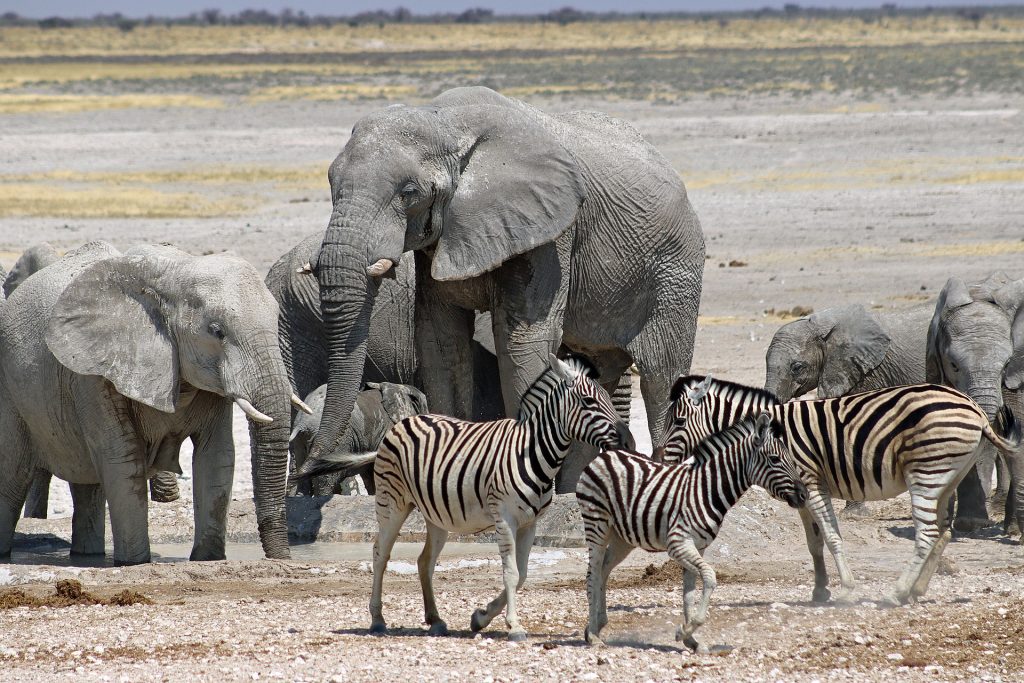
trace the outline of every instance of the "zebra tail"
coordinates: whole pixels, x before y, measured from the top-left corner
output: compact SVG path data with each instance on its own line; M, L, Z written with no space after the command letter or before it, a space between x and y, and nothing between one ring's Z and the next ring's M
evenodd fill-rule
M341 472L343 479L354 476L367 467L373 464L377 456L377 451L362 453L331 453L315 459L307 459L299 468L294 478L298 481L325 474Z
M1003 405L997 414L994 424L986 424L983 428L984 435L995 447L1009 457L1014 457L1022 441L1022 424L1017 420L1008 406Z

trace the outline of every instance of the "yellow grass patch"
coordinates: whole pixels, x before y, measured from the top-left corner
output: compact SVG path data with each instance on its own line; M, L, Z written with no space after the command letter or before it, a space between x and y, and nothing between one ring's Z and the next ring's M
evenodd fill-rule
M132 184L149 185L153 184L247 185L262 183L272 183L280 186L307 188L314 187L321 188L327 186L326 171L330 161L326 160L321 164L288 167L266 166L209 166L177 169L124 172L59 170L42 173L0 175L0 183L24 182L39 183L98 183L110 185L121 185Z
M249 98L253 102L302 99L326 101L372 99L393 99L414 96L417 92L416 87L409 85L380 85L361 83L349 83L312 86L284 86L258 89L253 91Z
M252 208L252 202L230 201L213 201L192 193L167 193L145 188L106 187L77 189L69 189L42 184L0 184L0 216L44 216L70 218L153 218L176 217L211 217L235 215Z
M940 182L952 184L1006 183L1017 183L1024 182L1024 167L1016 168L993 169L978 171L960 175L943 178Z
M697 326L708 327L730 325L746 322L738 316L710 316L698 315Z
M130 108L190 107L211 108L223 107L223 103L220 99L190 95L137 94L104 96L96 95L47 95L0 93L0 114L61 113Z

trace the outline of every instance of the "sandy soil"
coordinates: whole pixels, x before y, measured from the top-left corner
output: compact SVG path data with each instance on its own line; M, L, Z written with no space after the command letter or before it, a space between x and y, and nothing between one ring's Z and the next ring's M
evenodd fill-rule
M797 518L759 496L735 524L757 531L723 538L709 553L721 578L704 639L733 649L701 657L676 649L671 623L681 614L677 577L662 567L665 557L636 554L612 577L610 647L599 651L581 645L586 613L584 550L569 549L542 556L522 598L522 617L531 637L525 644L506 644L500 621L482 638L466 631L469 610L493 596L499 576L491 546L452 548L435 578L454 637L426 640L420 630L419 583L399 565L389 580L384 608L399 634L386 638L367 637L368 546L304 547L291 562L256 561L240 547L226 563L177 563L182 548L170 548L163 563L124 569L51 567L61 561L16 550L15 565L0 570L0 579L38 595L51 591L54 580L73 574L100 596L131 587L154 599L154 606L25 608L0 611L0 680L42 680L59 673L87 680L236 679L378 680L384 678L490 680L849 680L1014 680L1024 676L1024 554L997 534L954 542L947 551L956 571L936 578L923 604L889 611L866 601L848 608L809 605L810 569ZM909 306L936 295L948 277L981 278L998 269L1024 276L1024 99L1014 94L922 98L867 101L841 97L710 99L671 105L573 100L536 103L551 109L597 108L633 121L681 172L706 231L708 256L694 370L754 383L762 382L764 350L783 317L766 312L858 302L885 309ZM243 103L224 109L138 110L4 117L0 138L0 171L9 174L45 173L53 170L137 172L228 165L326 168L354 123L373 103ZM231 217L211 219L100 219L4 218L0 224L0 264L10 267L20 250L41 239L67 250L91 239L107 239L122 248L141 241L168 241L194 253L232 248L263 270L304 235L324 227L330 208L325 187L261 190L261 204ZM876 506L876 518L844 524L865 601L879 596L911 551L911 525L905 499ZM247 433L239 418L235 498L250 497ZM190 525L187 453L184 502L155 511L188 538ZM218 200L248 201L246 192L197 184L194 191ZM53 512L68 515L64 484L54 483ZM403 548L406 564L419 551Z

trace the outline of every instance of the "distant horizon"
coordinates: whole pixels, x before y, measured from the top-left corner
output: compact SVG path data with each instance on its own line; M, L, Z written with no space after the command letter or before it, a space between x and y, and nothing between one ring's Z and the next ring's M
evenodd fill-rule
M910 0L903 2L885 3L874 0L826 0L822 2L797 3L769 2L762 0L641 0L634 2L619 0L527 0L511 3L479 0L343 0L339 3L326 0L153 0L144 4L145 9L140 11L138 2L131 0L35 0L31 3L0 0L0 13L12 12L29 19L42 19L56 16L71 19L86 19L99 14L119 13L129 18L144 18L148 16L176 18L211 9L230 15L246 10L268 10L276 13L287 9L312 15L345 16L381 10L392 11L399 7L406 7L416 16L461 12L473 8L489 9L498 15L512 16L541 14L568 7L587 12L656 13L681 12L738 12L770 8L781 11L785 4L797 4L803 9L830 10L849 10L880 9L885 4L895 4L898 9L977 7L1020 7L1024 2L991 2L963 0Z

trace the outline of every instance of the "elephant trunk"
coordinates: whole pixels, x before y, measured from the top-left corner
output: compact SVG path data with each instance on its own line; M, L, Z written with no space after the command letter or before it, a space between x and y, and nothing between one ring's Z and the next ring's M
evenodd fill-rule
M965 393L972 398L985 413L990 422L994 422L999 411L1003 405L1003 400L1001 386L1001 378L997 376L983 378L977 378L966 388Z
M286 559L290 557L285 505L292 392L276 339L269 339L265 343L269 350L270 359L253 370L251 389L248 382L243 380L255 409L271 420L267 422L249 419L254 500L259 534L266 557L273 559Z
M380 282L366 271L378 260L369 258L363 230L351 220L336 212L326 233L317 270L320 287L321 306L328 357L328 380L321 423L309 455L311 461L333 452L347 429L357 394L361 385L366 355L371 313Z
M784 382L777 373L769 372L767 376L764 389L777 396L780 402L786 402L793 399L792 382Z

